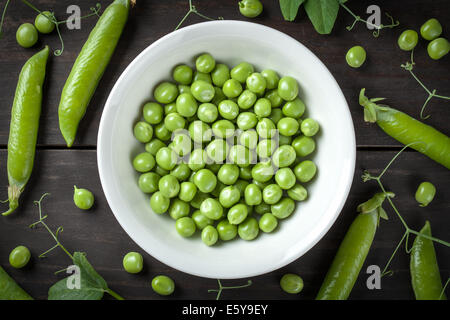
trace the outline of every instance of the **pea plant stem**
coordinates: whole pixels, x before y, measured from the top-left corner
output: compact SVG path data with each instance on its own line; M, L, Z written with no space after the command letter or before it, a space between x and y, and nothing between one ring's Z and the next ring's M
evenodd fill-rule
M414 50L411 50L411 52L410 61L408 61L404 64L401 65L402 68L408 71L411 75L425 91L428 95L428 96L423 105L420 112L420 118L425 120L429 118L431 115L424 116L423 114L425 109L429 102L432 98L437 98L446 100L450 100L450 97L436 94L436 89L430 90L426 87L423 83L416 75L413 71L414 65L415 65L414 58Z
M350 31L353 29L357 22L361 22L367 24L365 25L370 26L374 28L373 35L374 37L378 37L380 33L380 29L381 30L385 28L391 28L391 29L399 25L399 21L394 21L393 17L387 13L385 13L387 17L391 20L391 24L387 25L382 24L378 25L371 23L357 15L352 12L347 6L340 2L339 1L340 6L346 10L354 19L353 23L349 26L347 26L347 30Z
M178 24L174 30L175 30L179 29L188 17L193 13L206 20L214 21L215 19L209 17L200 13L192 3L192 0L189 0L189 10ZM219 20L223 20L223 17L218 17Z
M124 298L112 290L108 288L108 289L105 291L113 297L118 300L124 300Z
M414 142L405 146L393 157L382 171L378 176L373 176L367 171L363 174L362 178L364 182L371 180L375 180L378 184L383 193L386 195L388 202L403 226L405 231L402 237L396 247L393 253L386 264L383 270L381 275L383 276L394 273L391 271L387 271L395 255L405 240L405 249L409 255L408 243L409 235L413 234L417 236L425 238L448 247L450 247L450 243L432 236L428 236L410 228L406 221L402 216L391 198L392 197L387 196L388 194L381 180L382 176L386 173L389 168L405 149L419 142Z
M250 280L247 281L247 284L238 286L223 286L220 280L218 279L217 279L219 287L219 289L211 289L207 291L210 292L217 292L216 300L219 300L223 290L230 289L238 289L248 287L251 285L252 285L252 281Z
M4 20L8 6L10 2L10 0L7 0L4 8L2 14L0 24L0 39L2 35L2 32Z

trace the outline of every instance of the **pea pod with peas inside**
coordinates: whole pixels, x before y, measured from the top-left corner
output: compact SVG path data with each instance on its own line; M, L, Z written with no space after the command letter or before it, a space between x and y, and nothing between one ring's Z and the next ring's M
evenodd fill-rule
M106 68L116 47L128 18L129 8L135 4L135 0L114 0L114 2L107 7L89 36L74 64L63 89L59 106L59 122L60 130L66 142L68 147L72 146L76 135L79 123L84 116L89 103Z
M354 220L346 234L341 244L316 298L318 300L343 300L347 299L356 281L373 241L380 217L386 218L386 215L381 206L387 196L394 197L394 193L378 193L372 198L364 203L360 204L357 209L360 213Z
M10 131L8 143L8 155L7 166L9 185L8 190L9 210L3 213L4 216L11 214L19 205L19 198L25 187L31 175L34 163L35 151L41 111L43 86L44 82L47 62L49 54L49 47L45 48L30 58L23 67L20 74L17 86L11 114Z
M450 137L442 133L434 128L419 121L402 112L384 105L375 104L383 98L368 99L365 95L365 88L360 91L359 101L360 105L364 107L364 118L366 122L376 122L383 131L398 141L420 152L449 169L450 169Z

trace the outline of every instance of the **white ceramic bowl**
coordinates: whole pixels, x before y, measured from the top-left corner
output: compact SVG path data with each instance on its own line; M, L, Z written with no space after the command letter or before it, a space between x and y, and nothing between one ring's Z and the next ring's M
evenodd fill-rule
M102 186L108 202L117 220L130 237L146 252L165 264L184 272L203 277L223 279L250 277L273 271L295 260L312 248L327 232L339 214L347 198L354 172L356 148L353 124L346 101L336 81L321 61L310 51L296 40L276 30L259 24L237 21L215 21L196 24L168 34L145 49L125 70L113 88L104 108L98 135L98 165ZM260 71L265 68L275 69L280 75L290 75L297 79L301 87L300 96L307 106L308 115L320 121L321 129L314 158L320 171L313 184L308 185L309 199L297 205L297 209L288 219L281 221L277 230L271 234L260 234L256 240L249 242L239 239L211 247L204 245L198 236L188 239L183 238L176 233L173 219L152 213L149 203L149 196L142 193L137 184L138 175L132 167L132 159L144 147L133 138L133 126L139 117L143 103L152 100L152 90L158 82L171 78L171 70L176 64L185 63L194 65L195 56L208 51L219 61L232 66L245 60L251 63Z

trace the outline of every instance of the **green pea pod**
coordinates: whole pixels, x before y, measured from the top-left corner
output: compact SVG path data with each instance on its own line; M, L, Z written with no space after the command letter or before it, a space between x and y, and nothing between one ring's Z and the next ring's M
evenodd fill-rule
M8 143L8 155L7 166L9 185L8 190L9 206L9 210L3 213L4 216L11 214L19 205L18 201L21 194L31 175L34 162L35 150L38 132L42 101L42 94L47 62L49 54L49 49L46 45L44 49L33 56L25 63L20 73L12 109L11 114L10 131Z
M366 122L376 122L383 131L398 141L420 152L449 169L450 169L450 137L402 112L384 105L379 105L374 102L382 100L381 98L369 99L365 96L365 89L361 89L359 100L360 105L364 107L364 118Z
M417 235L412 247L410 263L410 270L413 289L417 300L446 300L446 296L443 294L440 296L443 289L439 269L436 258L435 250L433 245L433 241ZM431 236L431 230L430 223L427 221L419 233L429 236Z
M107 66L113 54L128 18L129 9L135 2L135 0L114 0L105 10L90 34L75 62L63 89L59 106L59 122L60 130L66 142L68 147L72 146L76 135L79 123L84 116L88 105Z
M8 275L4 269L0 265L0 300L33 300L33 298L27 293Z
M346 234L341 244L316 298L316 300L343 300L347 299L356 281L372 244L379 221L381 205L386 196L382 197L378 193L371 199L357 207L359 212L367 203L371 204L372 210L368 212L360 213L354 220ZM394 195L388 192L388 196Z

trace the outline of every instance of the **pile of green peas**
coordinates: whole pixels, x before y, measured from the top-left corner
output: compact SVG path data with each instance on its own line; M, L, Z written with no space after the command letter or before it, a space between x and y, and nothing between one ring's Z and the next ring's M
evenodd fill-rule
M134 125L134 137L144 145L145 150L134 157L133 168L140 173L138 180L139 189L150 195L150 207L157 214L167 214L174 220L177 232L184 237L191 237L200 229L202 241L210 247L219 240L226 241L239 237L245 240L254 240L260 232L269 233L276 229L279 221L288 217L294 212L297 201L305 201L308 195L305 185L315 177L317 170L315 163L308 158L316 148L315 136L319 130L319 122L310 118L303 118L306 106L298 96L299 88L297 81L289 76L280 77L274 70L267 69L257 73L249 62L243 62L230 69L227 65L217 62L209 53L196 57L194 69L184 63L173 68L172 75L174 82L165 81L156 86L153 92L154 100L143 105L142 119Z

